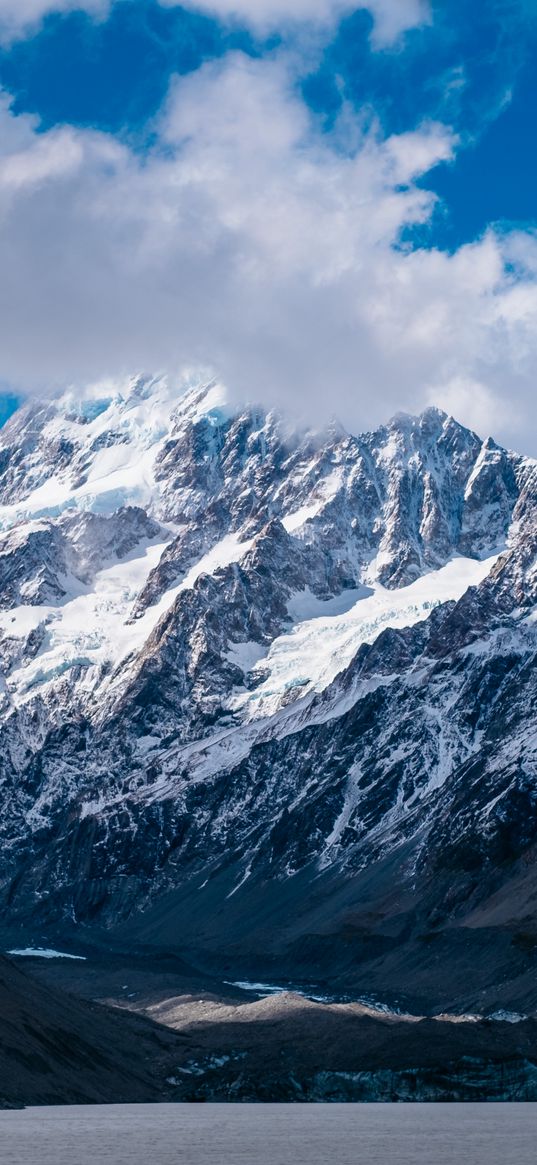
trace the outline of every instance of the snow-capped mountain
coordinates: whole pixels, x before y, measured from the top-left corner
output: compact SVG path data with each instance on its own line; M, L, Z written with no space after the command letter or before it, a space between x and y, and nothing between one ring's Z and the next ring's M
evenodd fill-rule
M22 408L0 434L1 885L4 917L118 925L142 915L145 936L181 934L193 946L271 952L342 934L349 925L386 943L399 926L431 928L470 914L524 873L536 834L536 742L537 464L481 439L438 410L396 418L376 432L355 437L335 424L325 431L295 431L283 418L256 408L232 409L219 385L195 386L182 393L164 378L140 379ZM516 915L529 913L530 880L517 898ZM504 902L504 924L514 922Z

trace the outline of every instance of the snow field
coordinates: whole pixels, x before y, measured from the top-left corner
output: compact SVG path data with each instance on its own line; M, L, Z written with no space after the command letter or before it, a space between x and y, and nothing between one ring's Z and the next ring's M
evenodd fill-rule
M357 592L348 592L325 604L313 599L309 591L293 598L289 612L298 620L291 633L280 636L273 642L265 659L254 667L253 672L261 681L254 691L235 698L233 705L235 709L242 709L248 717L271 715L281 704L283 697L294 689L303 697L308 691L323 691L352 660L361 644L372 644L384 629L411 626L427 618L434 607L451 600L459 600L470 586L477 586L488 574L499 555L481 561L460 557L454 558L440 570L428 573L409 585L396 590L389 590L377 583L345 611L345 603ZM331 605L339 603L343 609L332 614ZM317 615L310 616L317 602ZM300 621L301 612L308 616Z

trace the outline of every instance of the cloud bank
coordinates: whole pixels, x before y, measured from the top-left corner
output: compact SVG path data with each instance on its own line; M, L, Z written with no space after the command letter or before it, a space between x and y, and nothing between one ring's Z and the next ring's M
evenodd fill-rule
M155 130L155 147L143 157L108 135L63 126L40 134L30 117L13 115L5 98L0 106L0 343L2 376L16 387L37 393L114 374L198 366L214 370L238 396L286 406L304 418L317 421L335 413L353 429L375 424L400 408L414 411L431 402L442 404L485 434L490 431L523 447L537 446L537 433L530 425L537 340L537 243L530 235L493 233L451 255L433 250L407 250L400 242L405 228L426 222L435 211L435 198L416 182L436 163L450 158L457 144L443 125L424 125L415 132L386 138L345 109L333 134L323 134L296 91L292 69L284 55L255 61L237 52L175 82Z
M322 24L333 23L353 11L365 8L372 14L375 24L373 38L378 47L394 43L406 30L428 22L430 18L429 0L292 0L292 4L286 0L183 0L183 6L208 13L222 20L237 20L259 32L266 33L290 23L304 22ZM158 0L164 6L176 6L177 0Z
M213 16L223 22L236 21L262 35L285 26L303 23L315 25L329 25L356 9L368 9L374 20L373 40L378 48L394 43L406 30L427 22L430 18L429 0L294 0L290 3L286 0L185 0L179 5L177 0L157 0L164 7L184 7ZM0 39L8 40L35 30L44 16L52 12L61 13L77 10L85 11L95 17L105 17L113 4L122 0L0 0Z

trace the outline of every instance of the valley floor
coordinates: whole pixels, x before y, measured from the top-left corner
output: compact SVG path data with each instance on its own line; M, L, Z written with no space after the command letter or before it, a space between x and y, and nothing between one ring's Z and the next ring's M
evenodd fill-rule
M322 1002L291 990L268 994L266 988L246 990L198 972L172 954L131 954L90 949L79 959L20 956L4 970L4 1010L0 1009L0 1094L5 1104L137 1101L380 1101L537 1100L537 1019L505 1015L494 1018L455 1015L427 1016L383 1010L381 1004L354 1001ZM6 1050L5 1029L9 1022L10 992L26 1009L11 1056ZM38 1031L31 1030L37 1016Z

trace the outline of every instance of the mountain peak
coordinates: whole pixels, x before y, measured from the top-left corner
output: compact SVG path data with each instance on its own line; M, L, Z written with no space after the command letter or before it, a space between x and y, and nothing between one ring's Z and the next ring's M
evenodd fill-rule
M421 862L451 861L465 819L472 853L502 845L494 807L507 807L521 837L531 819L531 791L510 762L524 752L524 774L533 771L528 720L537 703L528 652L535 625L525 617L533 606L532 539L535 481L523 462L430 407L417 417L399 416L373 433L351 436L340 425L304 432L260 408L231 408L223 388L213 381L179 387L163 377L138 377L21 411L0 438L0 788L5 859L0 905L13 918L77 919L111 926L171 891L186 894L180 929L193 930L192 899L214 927L247 900L248 888L289 886L290 934L303 912L290 873L332 875L394 856L404 840L417 879ZM330 907L308 933L322 932ZM255 931L241 919L236 937Z

